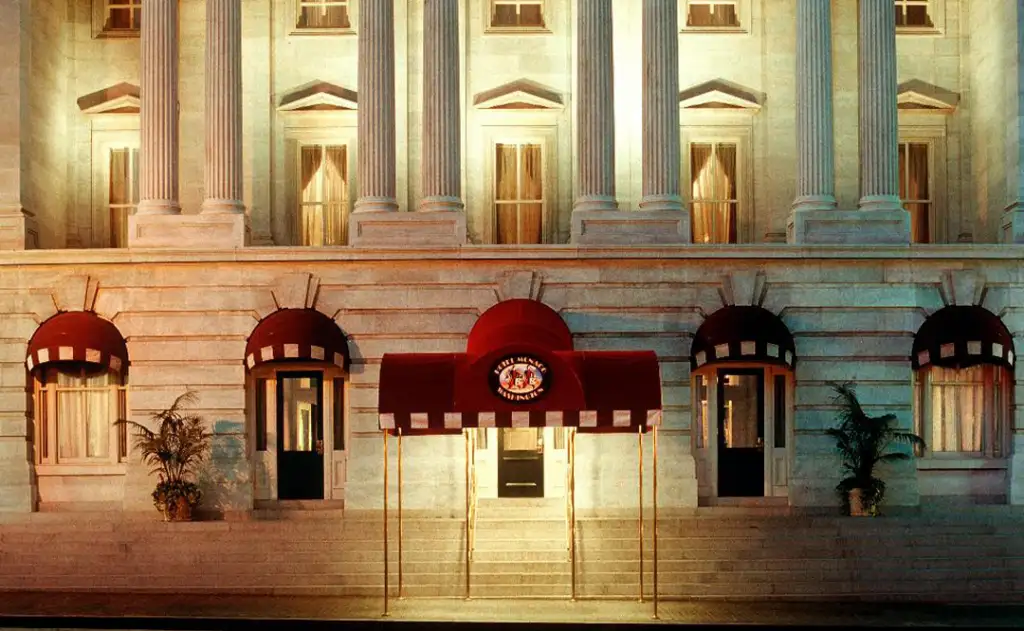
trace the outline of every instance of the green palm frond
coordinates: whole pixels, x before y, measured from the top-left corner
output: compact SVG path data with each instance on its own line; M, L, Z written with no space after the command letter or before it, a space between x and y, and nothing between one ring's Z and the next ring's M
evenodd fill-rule
M176 483L196 474L198 466L204 459L209 447L212 434L205 429L205 423L201 416L186 412L185 408L198 402L198 397L194 391L189 390L176 398L170 407L150 415L151 423L156 426L155 430L134 421L123 419L116 421L115 425L123 425L134 430L133 446L144 463L151 467L151 473L158 473L162 482Z

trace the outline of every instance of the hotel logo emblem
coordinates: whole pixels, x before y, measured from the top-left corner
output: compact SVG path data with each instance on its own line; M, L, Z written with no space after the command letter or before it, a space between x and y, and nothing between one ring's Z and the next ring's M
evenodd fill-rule
M491 372L490 383L493 392L498 396L510 402L523 403L535 401L547 392L550 385L550 378L548 366L543 362L531 356L525 355L511 355L497 362Z

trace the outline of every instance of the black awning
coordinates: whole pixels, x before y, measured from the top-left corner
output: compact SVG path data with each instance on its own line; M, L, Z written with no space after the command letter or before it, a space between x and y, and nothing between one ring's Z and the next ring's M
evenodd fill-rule
M1013 367L1015 358L1012 336L999 317L981 306L947 306L933 313L922 325L915 336L911 358L912 366L916 369L932 365L947 367L962 368L984 363Z
M710 364L744 362L770 363L793 367L795 360L795 345L791 333L778 316L759 306L727 306L711 314L697 330L691 348L691 369L697 369Z

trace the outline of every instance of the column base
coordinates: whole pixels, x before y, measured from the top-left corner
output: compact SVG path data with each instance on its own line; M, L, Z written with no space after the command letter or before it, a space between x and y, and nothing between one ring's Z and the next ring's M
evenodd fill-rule
M1008 207L1004 212L1001 220L1000 241L1009 244L1024 244L1024 202L1017 202Z
M38 247L38 228L34 215L18 206L6 208L0 208L0 250L24 250Z
M464 205L461 199L456 197L435 196L437 197L427 197L423 199L417 209L417 212L459 212L464 211Z
M244 204L241 201L228 199L215 199L211 198L203 201L201 208L201 213L205 214L236 213L240 214L245 212Z
M642 245L687 244L691 243L689 214L682 211L606 211L576 210L572 213L571 243L579 245Z
M424 246L460 246L466 244L466 216L465 212L449 211L425 211L421 212L355 212L351 215L349 225L350 245L359 247Z
M250 229L247 215L243 213L206 213L195 215L172 215L136 214L129 217L128 233L129 247L135 248L235 249L245 247L249 244Z
M796 209L790 215L787 225L787 242L793 244L825 244L910 245L910 229L909 214L903 208L892 210L810 210Z

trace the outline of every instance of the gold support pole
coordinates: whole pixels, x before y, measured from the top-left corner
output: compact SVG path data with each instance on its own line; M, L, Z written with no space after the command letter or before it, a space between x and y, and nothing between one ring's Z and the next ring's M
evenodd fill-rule
M470 495L471 491L470 486L471 482L470 477L470 438L468 430L463 430L465 438L465 519L465 568L466 574L465 595L465 599L470 599L470 587L471 583L470 574L470 538L471 534L470 511Z
M652 467L653 499L652 498L653 507L653 597L654 618L658 620L658 527L658 458L657 454L658 438L658 427L656 424L653 429L653 450Z
M575 529L576 525L575 512L575 440L576 434L575 429L568 429L564 430L569 433L569 456L570 478L569 490L570 498L570 551L571 573L571 600L575 602L577 594L577 574L576 551L576 538Z
M387 442L388 432L384 430L383 439L383 541L384 563L384 609L383 616L388 618L388 587L388 517L387 513L388 505L388 459Z
M638 515L639 565L639 602L644 602L643 585L644 585L643 574L643 549L644 543L643 520L643 426L638 429L638 467L639 489L638 498L639 502Z
M397 437L397 501L398 523L398 596L399 600L403 599L403 538L404 530L402 506L403 495L402 446L402 431L399 427Z

